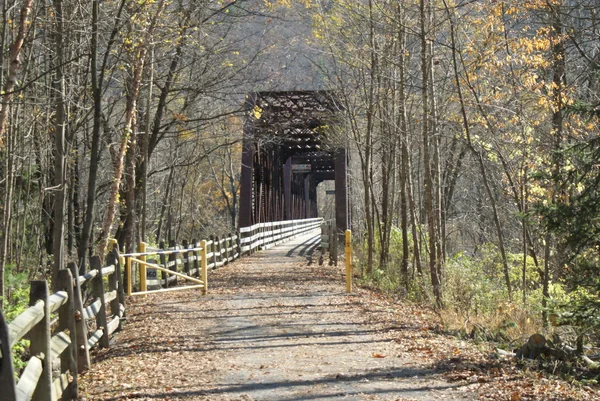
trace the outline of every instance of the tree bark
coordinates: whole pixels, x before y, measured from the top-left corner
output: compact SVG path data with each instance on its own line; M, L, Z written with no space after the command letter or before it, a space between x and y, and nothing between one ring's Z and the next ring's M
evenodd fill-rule
M432 170L430 148L431 140L429 86L431 60L430 43L427 30L430 24L428 10L429 0L420 0L420 29L421 51L422 95L422 126L423 148L424 177L425 197L425 211L427 220L429 243L429 262L430 272L434 296L438 307L442 307L441 280L439 273L440 269L438 255L439 255L437 234L439 225L437 223L434 201L436 189Z
M146 28L144 37L138 48L134 53L132 76L128 93L125 114L124 131L122 135L119 149L117 155L112 186L111 187L107 209L107 214L103 226L101 237L97 247L96 252L99 257L103 261L114 221L118 205L117 199L123 174L125 157L130 139L133 134L134 120L137 109L137 99L143 73L145 57L147 50L148 41L154 29L156 22L162 11L164 6L164 0L160 1L148 27Z
M100 157L100 141L102 129L104 125L102 113L102 91L105 71L109 55L118 32L118 27L125 4L126 0L121 1L111 35L107 45L103 62L100 72L98 70L98 35L99 9L99 0L93 0L92 9L91 65L90 71L92 88L93 102L93 122L90 157L90 167L87 188L86 207L85 216L81 233L81 239L78 250L79 268L81 273L86 272L87 258L87 254L90 249L90 243L95 211L98 168Z

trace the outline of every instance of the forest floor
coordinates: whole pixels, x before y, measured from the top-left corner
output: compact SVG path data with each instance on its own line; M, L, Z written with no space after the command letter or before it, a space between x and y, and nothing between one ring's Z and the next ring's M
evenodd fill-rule
M424 308L401 302L394 302L372 291L358 288L352 296L346 294L342 267L320 266L312 256L319 237L308 235L266 251L256 253L218 270L209 272L209 296L201 296L197 289L129 299L125 329L114 338L111 348L97 352L91 369L79 379L81 400L121 400L136 399L161 400L380 400L600 400L598 389L566 382L533 369L525 369L511 361L494 358L491 345L477 345L441 333L436 315Z

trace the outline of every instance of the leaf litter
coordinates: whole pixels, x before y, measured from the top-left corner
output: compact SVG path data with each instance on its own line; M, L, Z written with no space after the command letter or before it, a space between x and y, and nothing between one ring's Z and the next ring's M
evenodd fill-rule
M91 369L80 377L80 398L87 400L253 400L317 399L406 400L508 400L512 401L549 400L600 400L598 388L565 381L532 368L521 368L514 361L495 357L492 344L476 344L442 334L436 314L426 308L402 301L395 301L369 289L357 288L353 295L344 294L343 267L310 265L305 257L290 258L268 250L209 273L209 296L203 297L195 289L128 299L126 328L115 336L111 348L95 351Z

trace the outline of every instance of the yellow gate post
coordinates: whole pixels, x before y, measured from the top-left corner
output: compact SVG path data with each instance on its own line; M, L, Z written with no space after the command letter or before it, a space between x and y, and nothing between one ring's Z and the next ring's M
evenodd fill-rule
M353 279L352 253L351 234L351 230L346 230L345 235L345 254L346 260L345 259L346 270L346 293L352 293Z
M146 270L146 265L143 263L138 263L139 269L140 292L146 292L147 290L147 286L146 277L147 275ZM146 252L146 243L144 242L140 242L138 250L141 254ZM141 261L146 262L146 255L140 255L139 258Z
M131 296L132 292L132 264L131 257L127 257L126 260L126 275L127 281L126 292L128 296Z
M201 279L204 283L204 287L202 291L202 292L205 296L207 293L208 286L207 279L207 248L206 250L207 244L206 246L207 241L203 239L200 243L200 247L202 248L201 253Z

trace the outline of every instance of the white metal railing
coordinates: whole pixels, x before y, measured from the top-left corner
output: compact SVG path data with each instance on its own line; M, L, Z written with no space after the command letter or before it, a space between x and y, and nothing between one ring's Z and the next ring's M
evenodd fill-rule
M273 222L259 223L249 227L240 228L240 247L242 253L251 253L258 249L267 249L284 241L313 230L319 229L323 219L321 218L310 218L312 219L292 220Z

